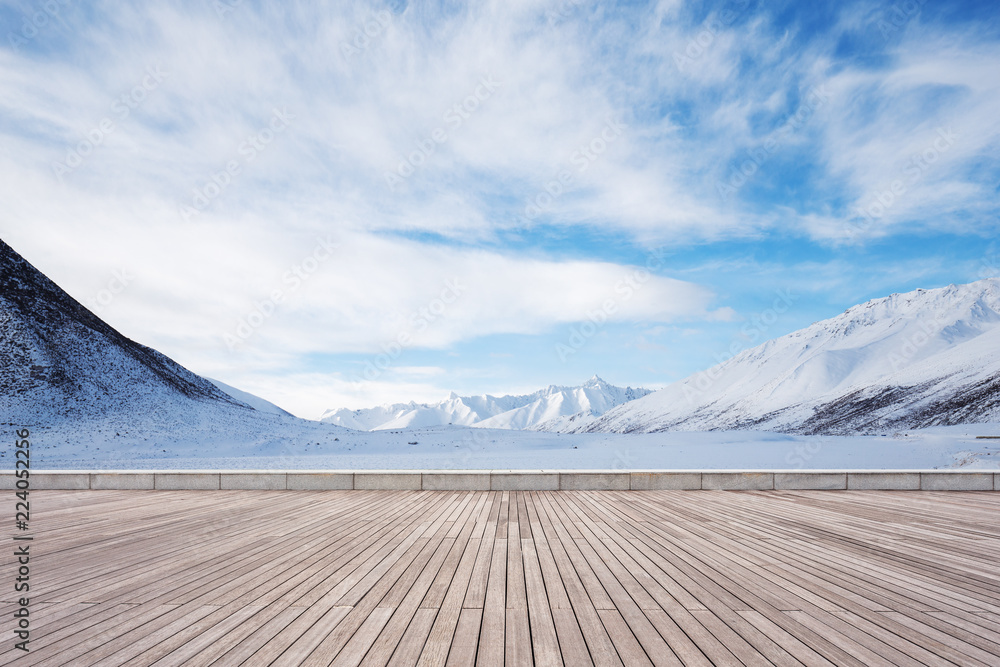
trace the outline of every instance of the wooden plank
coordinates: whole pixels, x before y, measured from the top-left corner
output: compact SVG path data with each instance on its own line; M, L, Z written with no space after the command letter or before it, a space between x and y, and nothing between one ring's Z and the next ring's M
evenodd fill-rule
M476 664L483 609L479 608L462 608L461 613L448 656L446 667L471 667Z
M365 626L369 630L374 627L381 631L394 609L390 607L378 607L379 603L393 590L400 579L413 580L423 565L423 555L433 550L435 542L442 540L450 527L445 524L450 505L446 503L437 507L444 510L416 527L412 535L413 539L409 547L388 563L388 567L380 563L371 573L356 584L339 602L351 601L355 606L341 622L316 648L303 662L303 666L328 665L353 641L353 637L372 616L377 617L374 625ZM349 654L351 661L356 655L358 660L362 659L361 646L354 643ZM458 497L454 494L440 494L440 498L453 501ZM386 613L386 621L382 622L382 615ZM367 651L371 643L362 647Z
M376 607L371 611L343 648L337 654L335 659L329 663L330 667L357 667L361 662L382 630L388 622L395 609L386 607ZM322 656L323 651L319 650L312 655Z
M619 612L615 609L607 610L601 609L598 613L616 649L622 663L630 667L635 666L637 667L647 665L651 667L653 664L644 650Z
M204 633L186 639L182 645L156 662L146 662L148 653L144 653L129 661L128 665L187 664L197 655L197 661L205 664L217 660L221 664L240 665L249 660L252 664L260 649L269 642L299 616L305 609L292 607L284 609L265 622L255 616L242 623L238 632L228 632L219 637L212 633Z
M484 608L490 567L496 535L500 501L500 492L493 492L491 502L489 517L483 528L483 535L478 555L467 588L464 606L472 608Z
M314 605L305 609L303 613L259 649L255 656L255 663L279 666L297 665L309 655L328 633L336 627L351 610L346 607L334 607L330 608L319 605Z
M505 595L506 585L507 539L498 539L494 542L482 618L476 663L484 665L504 665L506 612Z
M0 644L0 664L65 665L129 664L402 665L490 664L589 665L654 664L835 665L1000 665L1000 578L995 565L1000 546L1000 495L993 492L851 492L778 491L608 491L474 492L422 491L39 491L33 494L32 649L28 663L9 643ZM0 592L0 614L11 618L17 603L10 591ZM14 563L0 560L0 577L14 578Z
M504 664L513 667L530 667L534 664L532 638L530 632L529 621L526 607L506 608Z
M526 598L528 618L530 625L530 635L528 643L534 650L534 662L540 667L557 667L563 665L556 629L546 593L542 574L533 539L525 538L521 540L521 551L526 588Z
M547 540L561 581L564 586L574 614L589 652L590 660L599 667L609 666L614 667L622 664L617 651L588 592L565 550L561 538L551 534ZM554 527L556 522L549 516L551 508L547 492L538 496L540 515ZM563 629L569 627L568 610L558 609L553 612ZM561 637L561 646L565 646L565 641ZM571 636L567 633L567 640Z
M436 608L419 608L414 614L404 633L394 651L388 663L388 667L414 667L417 663L423 650L438 612Z
M552 609L553 620L556 630L559 643L559 648L564 664L584 667L595 663L579 622L571 607ZM597 664L608 665L614 665L621 664L609 640L604 650L604 654L598 657ZM606 632L602 625L601 632Z
M481 550L480 545L484 540L480 537L474 537L469 540L441 606L419 658L418 665L425 667L439 667L446 664L451 646L459 623L471 576ZM478 624L475 631L478 638L479 629Z
M392 616L371 647L362 664L368 667L382 667L387 664L406 632L433 580L437 577L440 567L453 548L454 539L439 534L434 553L426 560L426 564L415 579L411 577L401 577L385 597L379 603L379 607L387 606L394 609ZM404 586L406 595L397 604L392 593L402 582L413 581ZM425 559L417 558L407 571L415 571ZM419 649L415 654L419 656Z

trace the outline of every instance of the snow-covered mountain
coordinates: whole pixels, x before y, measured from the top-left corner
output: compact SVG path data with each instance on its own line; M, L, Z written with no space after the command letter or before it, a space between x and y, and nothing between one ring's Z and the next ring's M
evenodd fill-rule
M185 368L159 352L127 338L80 304L0 239L0 415L6 424L35 432L43 463L45 447L83 449L92 445L124 454L147 455L152 451L168 452L174 448L205 453L214 449L252 453L285 451L286 442L331 442L343 429L295 418L276 408L264 412L263 400L241 392L235 396Z
M204 378L210 382L225 393L241 402L246 404L258 411L268 413L286 416L292 416L291 414L275 404L260 397L227 384L215 379L206 377Z
M889 432L907 428L1000 421L1000 277L968 284L892 295L852 307L840 315L749 349L722 363L647 396L614 409L588 424L563 426L562 431L621 432L653 432L677 430L753 429L788 432L841 434Z
M381 430L415 428L450 424L487 428L526 430L548 425L539 430L556 430L554 426L566 423L580 424L587 423L614 407L648 394L651 390L615 387L595 375L582 385L577 387L551 386L528 395L511 395L496 397L488 395L460 397L453 392L446 400L433 404L403 403L356 410L344 409L329 410L321 417L321 421L360 430Z

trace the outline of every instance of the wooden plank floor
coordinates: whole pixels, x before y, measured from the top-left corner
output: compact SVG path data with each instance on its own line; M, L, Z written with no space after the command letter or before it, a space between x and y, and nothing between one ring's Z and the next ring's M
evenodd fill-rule
M31 653L13 648L13 545L3 559L0 664L37 665L545 665L1000 665L1000 494L987 492L797 492L653 491L647 492L217 491L38 491L31 493Z

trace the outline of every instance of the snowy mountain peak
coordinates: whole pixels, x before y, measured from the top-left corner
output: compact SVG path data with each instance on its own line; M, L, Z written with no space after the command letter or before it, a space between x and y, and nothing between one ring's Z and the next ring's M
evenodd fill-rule
M845 433L1000 420L1000 277L966 284L892 295L850 307L842 314L749 349L716 366L611 411L589 424L568 426L565 430L640 432L676 430L754 429L799 432Z
M581 386L571 387L553 385L528 395L511 395L496 397L488 395L460 397L453 391L447 400L434 404L394 404L359 410L341 409L329 410L321 417L321 421L362 430L383 430L433 426L446 424L505 429L535 429L544 424L552 425L572 416L575 424L590 421L615 406L650 393L647 389L613 387L596 375Z

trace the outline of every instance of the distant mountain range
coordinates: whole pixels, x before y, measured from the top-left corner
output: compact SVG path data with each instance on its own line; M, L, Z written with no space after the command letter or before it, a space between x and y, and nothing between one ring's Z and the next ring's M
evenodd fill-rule
M589 422L558 427L561 431L636 433L687 430L749 429L801 433L841 434L878 433L940 425L1000 422L1000 277L967 284L892 295L849 308L846 312L743 352L726 361L644 397L618 407Z
M354 410L344 408L326 411L320 421L360 430L386 430L424 427L450 424L483 428L556 430L564 425L576 425L589 423L610 409L651 393L648 389L612 386L596 375L582 385L574 387L551 386L528 395L508 395L496 397L488 395L459 397L454 392L446 399L434 404L427 404L411 402Z

